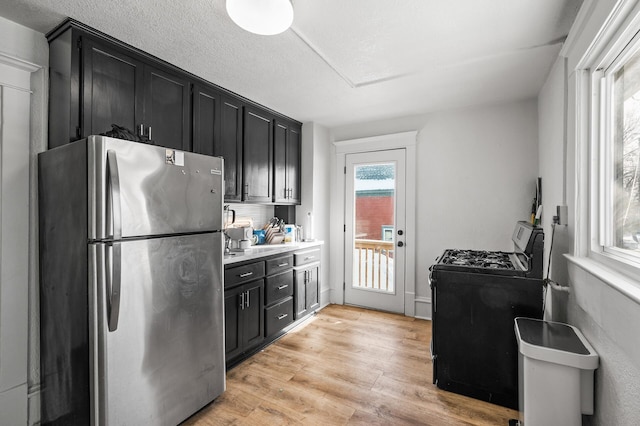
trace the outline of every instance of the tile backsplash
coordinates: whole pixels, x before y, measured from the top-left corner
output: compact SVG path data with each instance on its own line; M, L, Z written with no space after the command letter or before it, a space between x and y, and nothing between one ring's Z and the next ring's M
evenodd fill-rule
M229 204L230 208L231 209L235 210L237 217L249 217L253 218L254 228L259 229L263 227L274 215L274 206L270 205L250 204Z

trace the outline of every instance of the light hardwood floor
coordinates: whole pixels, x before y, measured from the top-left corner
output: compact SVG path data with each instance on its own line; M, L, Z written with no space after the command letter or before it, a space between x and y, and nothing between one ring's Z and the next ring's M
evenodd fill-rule
M311 320L228 372L226 392L211 404L186 421L183 425L359 425L508 425L508 419L517 417L517 411L440 390L432 382L432 370L429 349L431 334L431 322L392 314L338 305L330 305L322 310Z

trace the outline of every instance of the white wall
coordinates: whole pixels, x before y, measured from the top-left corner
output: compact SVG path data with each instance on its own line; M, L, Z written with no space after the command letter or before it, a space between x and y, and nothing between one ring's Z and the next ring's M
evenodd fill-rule
M332 139L341 140L415 130L419 131L417 144L416 217L417 246L416 251L416 298L430 300L430 291L428 283L428 268L446 248L463 248L512 251L511 235L517 220L528 220L538 171L537 148L538 132L537 103L534 99L504 104L435 113L380 122L332 128ZM420 303L416 308L416 317L430 317L430 305ZM333 248L342 241L331 241Z
M38 237L37 218L37 190L36 159L37 153L46 149L48 74L48 45L44 35L0 17L0 54L42 67L30 75L31 96L29 120L29 135L25 138L29 155L29 173L23 173L21 179L28 180L19 184L29 188L28 205L29 231L17 237L21 240L15 246L23 245L28 240L28 280L22 284L28 288L28 327L29 331L28 342L27 384L28 392L28 421L30 425L39 421L39 396L40 378L39 355L38 273L37 264L38 250L37 241ZM3 340L0 345L16 345L17 341L8 342Z
M568 252L570 243L567 226L560 226L552 227L553 216L557 214L557 206L567 204L566 197L566 187L564 171L566 160L566 81L565 58L559 57L553 66L539 95L538 102L539 128L539 174L542 178L542 200L543 210L542 223L545 233L545 276L562 286L567 286L567 273L566 260L563 254ZM567 318L566 301L567 293L558 291L548 291L547 296L545 314L545 318L565 322ZM553 240L553 252L550 267L549 260L552 238Z
M640 421L640 305L607 283L626 279L618 275L583 267L576 259L569 263L562 253L568 253L579 257L584 254L585 208L588 199L582 191L587 182L580 179L584 174L586 163L580 161L580 122L576 119L580 109L577 88L578 81L576 68L616 6L638 3L636 1L586 0L561 53L567 58L560 58L551 71L539 96L540 126L540 173L543 179L543 205L553 207L563 201L562 188L569 208L569 226L557 228L553 249L551 278L570 289L568 300L559 299L552 307L553 319L565 320L579 328L600 356L600 364L595 373L595 412L593 416L585 416L583 423L591 425L638 425ZM548 230L552 214L547 207L544 224ZM565 150L565 161L559 161ZM546 246L548 252L550 242L547 238Z
M330 167L332 146L330 142L328 129L313 122L303 123L302 133L301 172L302 189L301 198L301 205L296 208L296 217L299 224L306 228L306 217L308 212L312 212L313 222L313 238L326 242L321 249L322 262L321 273L321 307L330 303L331 296L330 292L331 288L330 275L331 261L329 251L330 247L329 242L329 221L330 217L329 204L331 191L330 186Z

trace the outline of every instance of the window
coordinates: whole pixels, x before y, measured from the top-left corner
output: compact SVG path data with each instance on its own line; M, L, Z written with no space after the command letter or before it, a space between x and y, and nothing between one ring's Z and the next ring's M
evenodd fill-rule
M612 234L613 239L611 244L620 249L638 250L638 241L640 237L640 95L640 52L637 52L612 75L612 129L613 171L614 175L613 184L614 189L612 206L613 212Z
M601 131L592 153L594 164L599 164L598 212L593 214L598 234L595 250L614 260L622 261L640 266L640 39L637 35L621 49L611 51L606 57L613 58L603 62L598 72L594 73L594 87L600 86L595 91L600 96L600 109L596 112Z
M392 225L382 225L381 237L382 241L394 241L394 226Z

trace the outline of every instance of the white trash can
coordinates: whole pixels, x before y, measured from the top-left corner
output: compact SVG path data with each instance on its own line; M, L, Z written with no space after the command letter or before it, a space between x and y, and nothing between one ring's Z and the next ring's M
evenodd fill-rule
M515 319L515 329L519 350L519 405L520 417L525 426L546 426L551 425L578 426L582 425L582 414L593 414L594 370L598 367L599 357L578 329L567 324L519 317Z

